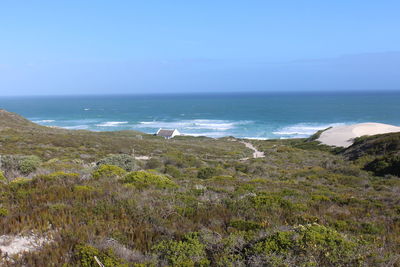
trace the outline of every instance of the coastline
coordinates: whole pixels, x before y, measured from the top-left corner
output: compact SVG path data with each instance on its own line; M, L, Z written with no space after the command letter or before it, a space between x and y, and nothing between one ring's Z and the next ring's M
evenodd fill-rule
M0 98L0 107L21 115L44 126L55 126L68 129L103 131L135 130L151 134L162 128L178 129L181 133L194 136L206 136L216 138L228 136L260 140L273 139L306 138L318 131L333 126L347 125L372 121L395 125L400 125L400 118L395 114L400 114L400 93L387 92L382 94L370 93L363 94L354 92L350 93L313 93L277 93L263 94L259 93L223 94L184 94L162 95L91 96L29 97Z

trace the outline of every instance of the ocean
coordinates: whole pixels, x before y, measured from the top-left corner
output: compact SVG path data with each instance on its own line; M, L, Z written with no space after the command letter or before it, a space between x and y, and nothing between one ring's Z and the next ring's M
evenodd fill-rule
M307 137L319 130L331 126L367 122L379 122L400 126L400 92L371 92L365 93L353 92L351 93L247 93L225 94L190 94L83 96L9 97L0 97L0 108L17 113L39 124L47 126L55 126L71 129L81 129L98 131L138 130L147 133L154 133L160 128L175 128L184 134L196 136L220 137L231 136L242 138L268 139L277 138L296 138Z

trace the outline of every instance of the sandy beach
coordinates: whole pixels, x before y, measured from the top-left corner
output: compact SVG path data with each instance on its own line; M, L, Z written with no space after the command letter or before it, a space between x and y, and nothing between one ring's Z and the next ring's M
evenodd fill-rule
M362 123L353 125L339 126L333 127L323 132L317 140L324 144L331 146L344 147L348 147L353 144L353 140L358 137L365 136L395 132L400 132L400 127L387 124L377 123Z

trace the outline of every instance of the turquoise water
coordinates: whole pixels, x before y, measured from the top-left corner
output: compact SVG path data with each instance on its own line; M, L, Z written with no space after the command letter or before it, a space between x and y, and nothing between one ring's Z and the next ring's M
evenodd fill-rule
M19 114L37 123L48 126L56 126L72 129L85 129L99 131L110 131L132 129L149 133L153 133L160 128L177 128L181 133L198 136L203 135L213 137L231 136L253 138L285 138L306 137L321 129L334 125L348 124L364 122L381 122L400 126L400 92L385 92L381 93L329 93L239 94L144 95L106 96L32 97L6 97L0 98L0 107Z

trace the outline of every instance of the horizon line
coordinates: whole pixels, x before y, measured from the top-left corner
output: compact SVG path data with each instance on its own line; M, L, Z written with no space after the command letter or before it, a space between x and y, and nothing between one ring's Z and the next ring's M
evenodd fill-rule
M31 94L1 95L0 93L0 98L39 97L81 97L122 96L154 96L195 95L241 95L245 94L250 95L263 94L267 95L268 94L329 94L366 93L374 94L379 93L400 93L400 89L378 89L370 90L355 89L351 90L325 90L321 91L313 90L291 91L290 90L278 91L235 91L229 92L225 91L205 92L198 91L190 92L140 92L118 93L91 93L75 94L71 93L63 94Z

